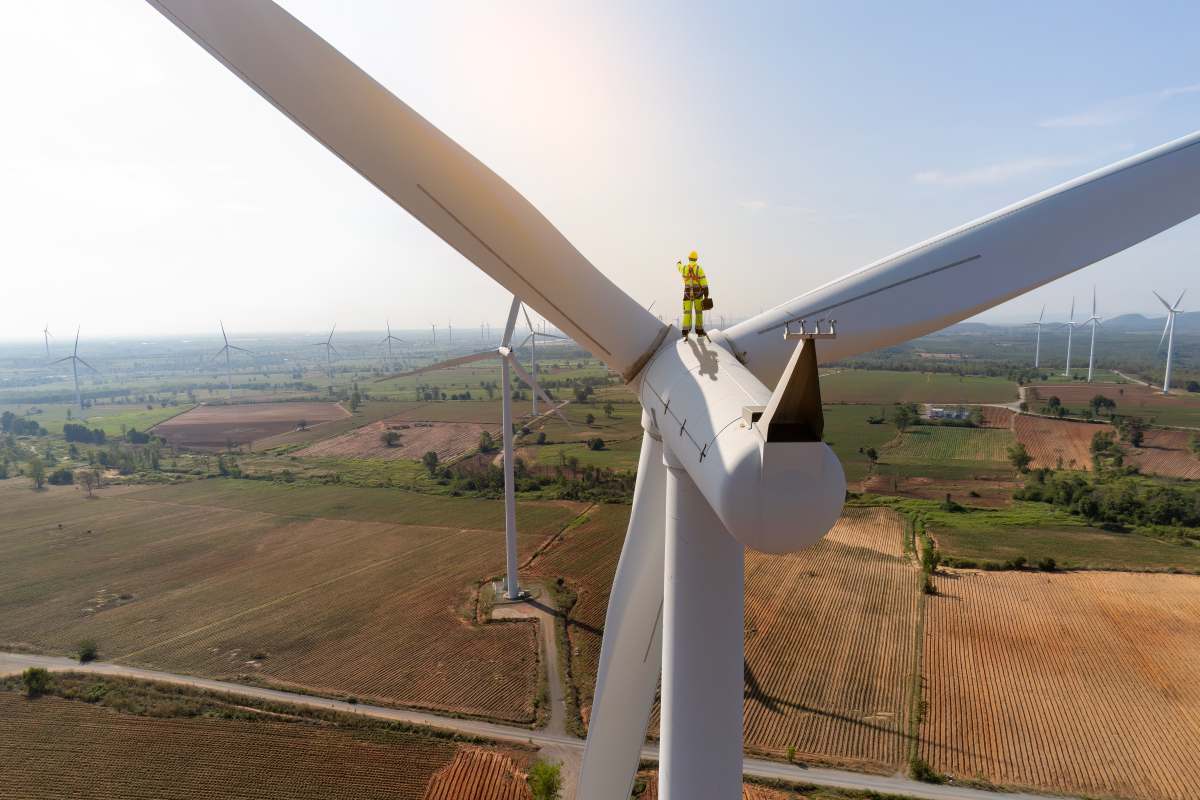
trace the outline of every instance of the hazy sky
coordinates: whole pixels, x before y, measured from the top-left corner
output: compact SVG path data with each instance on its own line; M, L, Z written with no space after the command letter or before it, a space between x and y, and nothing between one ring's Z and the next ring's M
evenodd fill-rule
M524 193L597 265L638 300L677 314L675 259L698 247L721 311L751 314L912 243L1104 164L1200 129L1200 6L1078 3L869 4L479 3L330 2L286 0L287 8ZM395 327L500 325L508 304L505 292L283 117L150 7L134 0L22 3L8 0L0 58L5 111L0 130L0 339L34 337L46 322L63 336L78 323L94 336L215 331L219 317L236 332L381 328L387 316ZM1123 254L995 310L983 320L1024 320L1046 303L1048 317L1064 317L1073 292L1082 299L1098 283L1101 313L1158 312L1149 287L1171 294L1199 283L1200 222L1193 220Z

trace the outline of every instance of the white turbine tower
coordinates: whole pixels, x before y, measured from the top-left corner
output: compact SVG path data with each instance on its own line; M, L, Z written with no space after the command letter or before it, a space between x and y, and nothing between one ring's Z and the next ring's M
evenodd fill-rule
M1035 360L1034 366L1037 370L1040 366L1040 338L1042 330L1045 307L1044 304L1039 315L1039 319L1035 322L1030 324L1036 326Z
M958 322L1127 248L1200 213L1200 132L1136 155L906 249L710 336L711 342L685 341L605 277L515 189L288 13L268 0L214 3L197 0L150 0L165 16L261 95L469 260L624 378L643 404L643 441L630 524L611 591L578 799L629 797L661 669L660 798L737 798L741 793L744 675L743 548L771 553L794 552L817 542L837 520L844 500L845 479L833 452L822 441L815 340L784 337L790 321L837 318L837 338L823 341L821 360L829 362L900 343Z
M50 358L49 341L50 336L48 328L48 323L46 323L43 331L44 337L46 356L47 360L51 359Z
M1181 294L1174 305L1168 304L1166 300L1155 291L1154 295L1166 309L1168 313L1167 319L1159 345L1160 349L1165 338L1167 341L1166 363L1163 386L1163 394L1170 394L1170 389L1172 368L1173 340L1176 315L1181 311L1180 304L1186 292L1186 288Z
M390 330L390 320L386 320L387 332L386 336L381 340L380 344L386 344L387 346L388 359L394 369L394 360L392 346L392 341L404 344L404 340L394 336Z
M228 399L233 400L231 361L231 351L235 350L249 354L251 352L244 348L236 346L230 344L221 320L220 326L225 345L216 353L216 356L225 355L227 371L227 377Z
M511 600L519 599L521 593L518 577L516 524L512 402L510 368L517 372L518 376L528 384L535 395L541 394L548 404L553 402L543 391L533 376L526 372L517 360L510 345L521 303L518 297L513 297L501 345L497 348L451 359L413 370L380 378L377 382L402 377L407 377L492 358L500 359L501 366L503 466L505 494L506 564L506 597ZM568 421L556 409L555 413L569 425Z
M1068 337L1066 357L1066 364L1064 374L1069 380L1071 373L1071 355L1073 331L1077 324L1074 320L1075 299L1072 297L1070 316L1068 322L1060 324L1060 327L1064 327L1068 328Z
M530 349L530 372L536 381L538 375L538 368L536 358L536 346L537 338L565 340L565 337L536 330L533 325L526 309L522 306L522 311L530 332L519 346L523 346L528 342ZM538 414L538 401L539 397L537 392L532 392L532 407L531 412L535 418Z
M1094 371L1094 359L1096 330L1100 323L1101 317L1097 316L1096 295L1095 287L1093 287L1093 303L1092 314L1085 324L1091 325L1091 332L1087 381L1092 383Z
M76 398L76 402L80 409L84 408L82 401L78 375L78 365L82 364L86 367L94 372L99 372L87 362L78 356L79 338L79 330L77 327L77 333L72 354L50 363L56 364L68 361L72 362L74 385Z
M336 353L340 354L332 344L332 340L336 327L336 322L331 329L330 333L326 340L314 344L313 346L324 347L327 359L327 369L328 377L330 382L329 386L330 394L333 394L334 375L332 365L332 354Z

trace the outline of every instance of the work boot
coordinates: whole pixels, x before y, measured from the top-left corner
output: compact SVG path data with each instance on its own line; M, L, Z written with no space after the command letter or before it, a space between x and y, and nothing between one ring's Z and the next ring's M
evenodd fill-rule
M685 329L682 333L682 339L683 341L687 341L689 337L689 331Z
M708 339L707 335L704 329L699 327L695 329L695 331L698 338L703 338Z

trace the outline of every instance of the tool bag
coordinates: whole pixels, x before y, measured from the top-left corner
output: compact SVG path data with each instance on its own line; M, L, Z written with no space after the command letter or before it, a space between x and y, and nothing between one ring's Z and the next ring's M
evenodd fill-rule
M701 303L701 308L706 311L712 309L714 305L713 300L709 297L704 297Z

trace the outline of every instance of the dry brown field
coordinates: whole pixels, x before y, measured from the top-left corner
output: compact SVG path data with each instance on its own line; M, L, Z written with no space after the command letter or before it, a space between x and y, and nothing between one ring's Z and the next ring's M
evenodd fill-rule
M983 420L983 426L992 428L1011 429L1013 420L1017 413L1008 408L993 406L982 406Z
M1171 800L1195 799L1200 779L1200 680L1194 667L1200 660L1200 577L1175 575L1091 572L1052 574L1032 572L958 573L937 577L940 596L928 597L922 672L926 712L920 731L920 753L935 769L958 778L986 780L1001 785L1095 797Z
M1031 408L1037 404L1035 401L1043 402L1051 396L1057 396L1065 406L1074 407L1087 406L1092 398L1097 395L1102 395L1117 402L1117 413L1153 413L1154 409L1179 406L1181 402L1178 397L1165 396L1151 387L1130 383L1122 384L1073 382L1065 384L1040 384L1032 385L1027 389L1032 395L1030 403Z
M0 648L69 653L82 638L96 639L104 659L186 673L257 682L391 704L525 723L533 722L539 669L536 627L532 620L474 625L468 605L476 583L503 572L503 508L501 502L415 495L395 490L318 487L291 488L254 481L207 481L118 493L104 490L91 502L72 487L37 493L12 480L0 486ZM524 558L573 519L585 506L558 502L519 504L520 550Z
M901 477L877 473L864 481L861 488L865 492L883 495L892 495L917 499L941 501L949 494L952 500L964 505L995 508L1012 505L1012 492L1021 485L1017 482L989 479L952 480L921 477Z
M348 411L337 403L317 402L286 402L225 405L202 405L155 426L152 430L173 446L198 450L224 450L229 444L252 447L254 442L295 429L302 419L311 427L350 416Z
M794 793L752 784L743 784L742 800L790 800L796 796ZM657 771L644 771L639 773L638 778L645 784L645 789L635 796L635 800L658 800ZM811 796L806 791L805 796Z
M532 797L527 781L526 765L520 764L508 753L476 747L463 747L456 753L452 762L433 775L422 800L528 800Z
M1143 472L1162 476L1192 480L1200 480L1200 457L1193 453L1190 448L1194 432L1177 430L1151 429L1145 432L1142 446L1138 448L1127 447L1128 460Z
M919 567L903 551L904 526L898 514L883 508L846 508L840 521L821 543L802 553L778 557L746 552L746 687L745 740L749 750L780 756L792 745L801 760L891 772L908 759L908 725L921 583Z
M485 430L495 437L500 437L500 426L496 424L487 425L474 422L461 422L453 423L412 420L404 417L393 417L368 424L337 437L317 442L293 454L299 456L377 459L389 460L406 459L418 460L429 451L436 452L441 463L456 459L478 448L481 435ZM381 438L387 431L393 431L401 437L396 445L390 447Z
M1094 434L1101 432L1114 433L1111 425L1071 421L1022 414L1015 417L1013 427L1018 441L1025 446L1032 459L1030 466L1034 468L1057 468L1060 464L1064 468L1082 470L1092 470L1090 447Z
M0 797L31 800L138 798L163 800L217 797L238 800L271 800L275 798L421 800L434 773L452 763L460 747L451 741L391 731L357 731L297 722L203 718L154 718L129 714L77 701L48 696L30 700L15 692L0 693Z

